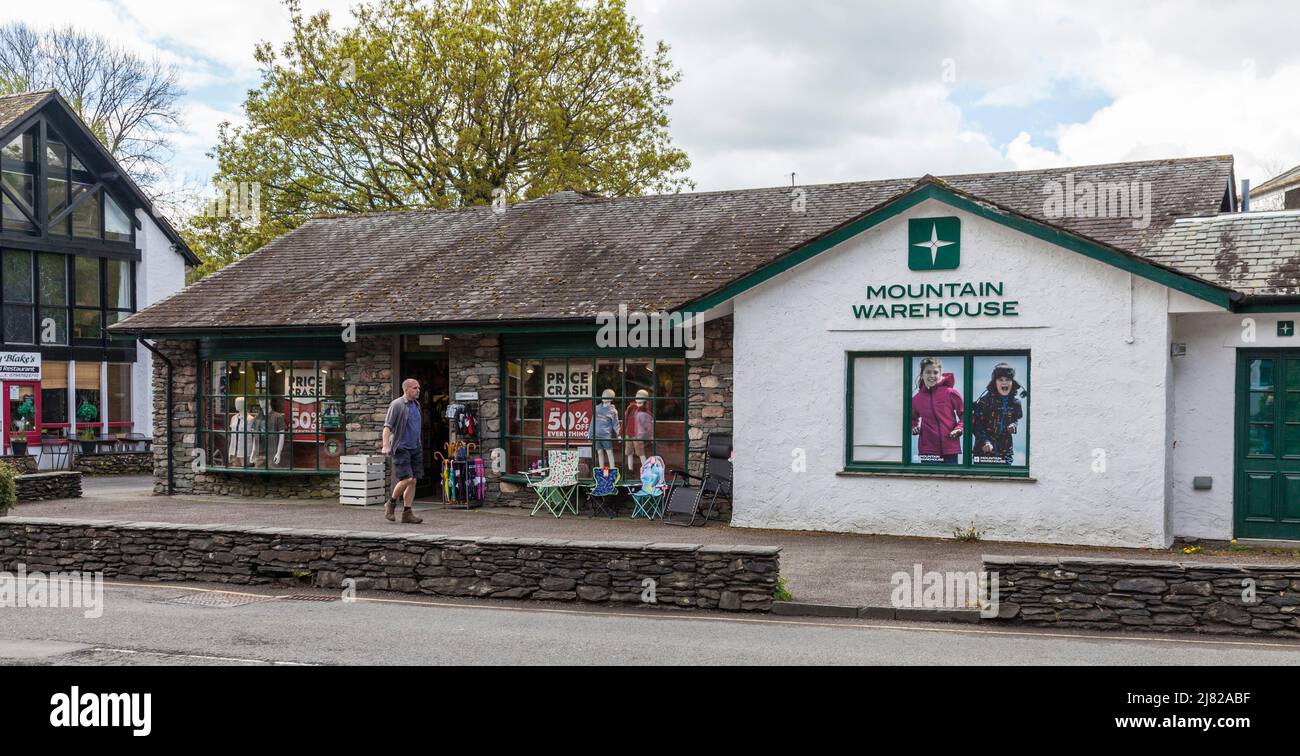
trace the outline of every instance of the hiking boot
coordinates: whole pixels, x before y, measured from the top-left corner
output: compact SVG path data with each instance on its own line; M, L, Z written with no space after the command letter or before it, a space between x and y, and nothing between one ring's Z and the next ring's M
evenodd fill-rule
M391 498L385 503L384 512L385 519L391 522L396 522L396 500Z
M404 509L402 513L401 520L402 523L411 524L419 524L423 522L423 519L414 515L413 511L409 509Z

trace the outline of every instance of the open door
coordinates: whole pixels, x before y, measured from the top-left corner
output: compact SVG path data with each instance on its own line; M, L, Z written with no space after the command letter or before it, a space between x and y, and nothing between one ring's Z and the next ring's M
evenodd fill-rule
M3 416L4 432L3 440L5 453L12 453L12 443L15 438L27 440L29 449L33 449L40 441L40 420L41 416L39 383L34 381L5 381L0 389L4 392Z

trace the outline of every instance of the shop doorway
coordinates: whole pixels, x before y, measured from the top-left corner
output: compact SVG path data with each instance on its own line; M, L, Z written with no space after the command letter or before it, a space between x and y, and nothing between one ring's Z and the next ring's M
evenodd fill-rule
M13 440L26 440L29 450L34 450L40 441L41 395L39 381L5 381L1 390L4 392L3 415L4 432L3 437L4 453L12 453Z
M399 382L411 377L419 381L421 392L419 401L422 409L422 446L425 477L417 482L416 497L432 496L440 491L440 465L435 465L434 452L443 450L443 446L449 439L449 425L445 415L449 397L448 361L445 352L418 352L414 353L403 353L400 363Z
M1234 532L1237 537L1272 539L1300 540L1300 351L1241 351L1238 356L1236 453L1234 495Z

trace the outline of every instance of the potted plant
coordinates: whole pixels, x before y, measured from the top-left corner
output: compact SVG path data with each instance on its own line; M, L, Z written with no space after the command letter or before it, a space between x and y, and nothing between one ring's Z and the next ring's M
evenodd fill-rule
M88 425L77 432L81 443L82 454L92 454L94 450L95 433L93 427L88 426L98 420L98 410L93 403L83 400L76 410L77 421Z
M26 395L23 400L14 410L13 430L17 433L11 437L12 455L17 456L27 456L27 431L34 425L35 413L34 401L32 395Z

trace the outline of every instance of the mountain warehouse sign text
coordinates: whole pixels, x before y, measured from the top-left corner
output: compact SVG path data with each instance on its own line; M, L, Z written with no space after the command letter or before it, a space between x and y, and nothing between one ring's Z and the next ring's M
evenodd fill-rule
M933 317L971 317L1018 316L1019 301L1003 299L1004 282L958 282L934 284L891 284L866 287L867 303L851 305L855 319L889 319L898 318L921 319Z

